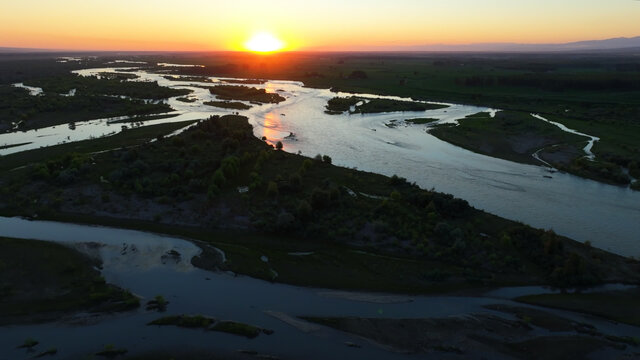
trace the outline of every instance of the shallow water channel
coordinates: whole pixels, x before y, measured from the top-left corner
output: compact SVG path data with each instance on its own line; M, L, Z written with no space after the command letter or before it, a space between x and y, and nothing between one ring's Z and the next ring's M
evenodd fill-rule
M187 240L143 232L101 227L0 217L0 236L45 240L69 245L103 261L102 273L107 281L124 288L143 298L142 303L160 294L170 302L166 313L149 312L143 309L121 314L95 317L88 314L79 314L54 323L0 327L0 360L28 359L34 355L16 347L29 337L38 340L42 349L58 348L57 358L82 358L103 349L108 343L128 350L130 355L155 350L207 350L222 354L246 350L277 356L283 359L337 359L341 358L402 359L417 357L388 351L357 337L316 325L302 330L270 314L330 316L353 316L375 318L415 318L461 316L480 312L493 313L481 307L488 304L509 303L509 296L545 292L550 290L537 287L501 289L482 296L468 297L364 294L282 285L231 274L206 271L192 267L189 259L200 252L199 248ZM253 340L222 333L167 327L146 326L149 321L171 314L201 314L223 320L238 321L274 330L272 335L261 335ZM637 328L603 321L576 314L549 310L571 319L590 322L607 334L632 335ZM179 260L162 257L173 250L181 254ZM361 348L348 347L345 342L360 344Z

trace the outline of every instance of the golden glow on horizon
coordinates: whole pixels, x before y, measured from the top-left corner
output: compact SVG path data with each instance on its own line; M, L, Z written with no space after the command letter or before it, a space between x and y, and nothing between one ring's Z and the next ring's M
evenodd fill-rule
M267 32L260 32L253 35L244 45L246 49L253 52L262 53L271 53L275 52L280 51L284 48L284 43L273 35Z
M624 0L484 0L397 0L393 2L362 0L326 0L319 2L284 0L261 1L253 0L225 1L198 0L168 1L147 0L127 1L45 0L11 1L5 0L0 11L0 47L18 47L74 50L191 51L228 50L247 51L246 42L254 34L267 29L283 43L282 50L384 50L407 46L506 42L527 43L558 43L640 35L640 1ZM265 45L250 48L264 51ZM338 14L353 14L345 19Z

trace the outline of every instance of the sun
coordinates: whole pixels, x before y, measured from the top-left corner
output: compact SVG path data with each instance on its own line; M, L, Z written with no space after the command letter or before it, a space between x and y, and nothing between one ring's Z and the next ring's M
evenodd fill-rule
M250 51L261 53L268 53L280 51L284 48L284 43L280 40L271 34L267 32L261 32L253 35L245 44L245 48Z

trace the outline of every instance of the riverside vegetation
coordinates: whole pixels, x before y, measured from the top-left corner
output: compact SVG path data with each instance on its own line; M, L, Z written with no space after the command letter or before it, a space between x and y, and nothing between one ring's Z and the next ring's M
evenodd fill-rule
M94 312L113 312L134 309L139 306L139 299L128 292L106 283L95 268L97 263L74 250L61 245L42 241L0 238L0 245L2 249L0 253L0 324L5 325L26 322L42 322L57 319L66 314L72 314L82 309Z
M196 265L226 269L260 278L304 285L412 292L425 292L472 286L516 284L551 284L559 286L591 285L606 282L638 283L638 262L581 244L547 231L538 230L473 209L465 201L449 195L423 190L399 177L389 177L333 166L328 156L311 159L277 150L255 137L246 117L230 115L209 119L172 138L97 154L69 153L1 175L2 213L58 219L71 218L99 223L175 232L212 242L228 254L228 263L206 266L206 260L193 261ZM291 257L287 253L301 250L313 252L309 257ZM258 260L262 254L269 256L269 264ZM142 205L154 210L141 212Z
M392 178L331 166L329 156L313 160L277 151L253 137L244 118L215 118L182 135L166 140L162 136L186 124L168 124L131 130L106 138L14 154L0 158L0 168L13 171L0 175L0 207L5 215L38 215L54 219L80 221L176 233L213 242L227 253L230 260L223 265L196 259L200 267L227 269L265 279L304 285L412 292L444 291L472 286L547 283L563 286L618 281L637 284L637 262L582 245L549 232L540 231L472 209L464 201L445 195L422 190L397 177ZM577 64L565 59L538 58L529 64L518 59L433 58L404 58L369 55L365 59L325 57L282 71L269 64L267 74L246 77L300 79L313 86L405 96L411 93L424 100L457 101L511 109L486 126L462 119L460 131L467 125L480 127L474 130L512 135L530 127L526 112L536 112L568 126L602 138L593 149L597 159L610 159L617 169L624 167L637 179L635 140L633 87L620 87L619 97L605 95L593 85L583 92L573 86L563 89L571 94L561 101L558 90L530 81L519 90L542 89L534 95L505 87L506 81L478 86L462 78L480 72L520 73L546 71L547 80L581 66L615 79L602 59L590 64ZM32 97L26 90L2 85L3 89L17 93L27 101L75 101L85 95L79 89L73 98L46 92L47 82L41 79L56 71L54 67L34 67L29 74L9 73L0 65L0 79L6 83L20 81L45 87L45 96ZM206 68L174 68L173 73L202 72L206 75L253 74L256 69L208 64ZM551 138L575 149L585 140L549 131ZM238 87L222 95L239 101L238 94L276 95ZM350 67L363 69L367 76L339 76ZM139 204L153 205L153 214L140 213ZM91 100L130 101L91 94ZM549 299L546 306L556 302L568 308L566 299ZM301 258L287 255L292 251L303 251L310 254ZM360 101L347 100L347 112ZM258 260L262 254L269 256L269 264ZM461 74L461 59L470 63ZM523 152L527 162L532 148ZM577 308L580 312L596 304ZM90 153L117 148L102 154ZM86 68L88 60L76 67ZM145 144L156 137L161 141ZM68 86L51 91L70 90ZM503 152L514 153L513 146ZM606 301L596 306L607 308ZM110 79L122 81L127 76ZM247 186L247 193L237 191ZM143 104L158 107L164 104Z
M163 103L146 103L141 100L126 99L86 94L78 91L75 96L64 96L57 93L46 93L40 96L31 96L27 90L7 85L0 85L0 131L7 131L15 128L25 130L99 118L122 116L158 114L172 111L171 107Z
M640 92L640 62L632 52L621 51L608 53L585 53L580 56L561 54L402 54L364 53L355 55L343 53L311 55L305 54L278 54L266 60L250 54L231 54L209 57L199 55L185 56L184 61L203 64L204 68L191 68L175 69L175 73L199 75L278 79L303 81L306 86L331 89L335 91L401 96L422 100L468 104L538 114L584 133L599 137L592 150L596 157L594 161L578 161L561 168L578 175L612 183L624 184L630 181L620 173L633 172L630 176L637 178L640 161ZM338 111L348 111L353 103ZM640 188L637 182L631 187Z

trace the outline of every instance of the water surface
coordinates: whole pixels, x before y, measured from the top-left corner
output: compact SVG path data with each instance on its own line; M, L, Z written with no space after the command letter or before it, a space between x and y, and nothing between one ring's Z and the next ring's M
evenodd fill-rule
M582 242L589 241L595 246L626 256L640 256L640 193L627 188L605 184L564 173L549 173L548 167L522 164L474 153L440 140L428 133L429 125L407 125L401 120L420 117L437 118L439 123L454 123L459 119L478 112L496 110L482 107L450 104L448 108L421 112L327 115L324 110L327 100L337 95L349 96L353 94L335 94L328 90L307 88L300 82L288 81L268 81L263 84L253 86L282 94L287 100L279 104L252 105L251 109L239 112L249 117L257 137L265 136L269 143L283 142L285 151L311 156L318 154L330 155L334 164L389 175L397 174L422 187L452 194L468 201L472 206L506 218L522 222L539 228L548 229ZM65 125L36 130L0 135L0 145L29 143L0 150L0 155L66 142L102 136L119 132L122 124L110 124L114 119L99 119L76 124L75 131ZM211 83L166 80L162 74L127 71L140 77L134 81L156 81L163 86L191 89L195 103L183 103L172 97L166 101L175 109L175 117L145 122L149 124L206 118L211 115L233 113L234 111L207 106L204 102L216 99L205 87L219 84L223 78L210 77ZM101 68L75 71L81 75L96 75L101 72L124 70L116 68ZM586 134L592 138L584 151L590 156L590 146L597 138ZM368 94L356 94L364 98L381 97ZM395 119L398 126L391 128L386 125ZM382 97L382 98L410 100L396 97ZM567 132L571 129L559 127Z

